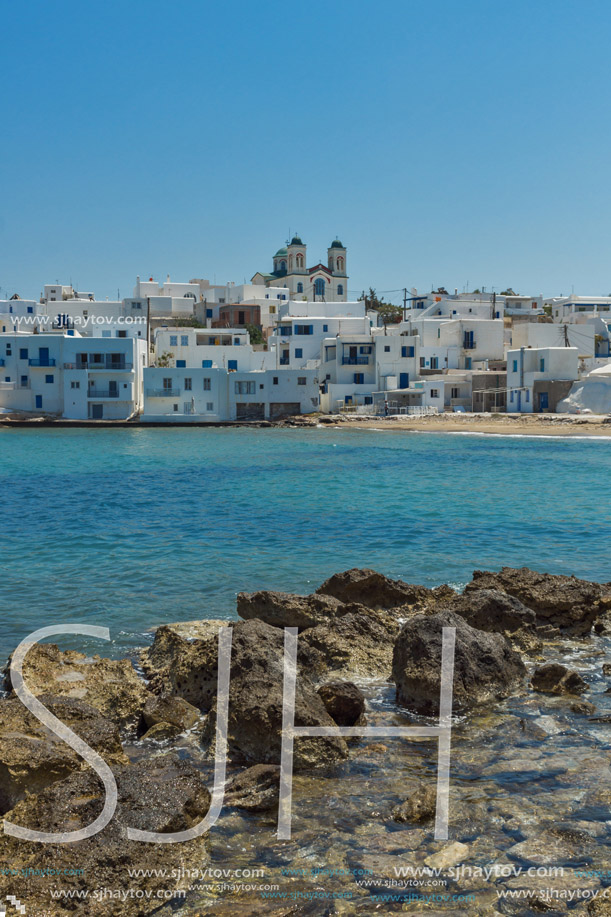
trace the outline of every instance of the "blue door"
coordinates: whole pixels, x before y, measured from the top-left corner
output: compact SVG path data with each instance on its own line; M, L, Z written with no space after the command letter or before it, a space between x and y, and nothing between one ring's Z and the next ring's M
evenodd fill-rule
M35 398L35 405L36 409L42 409L42 396L40 395L36 395Z
M522 393L519 389L517 392L517 412L521 412L521 397Z
M49 366L49 348L45 347L39 347L39 360L40 366Z
M409 386L409 373L400 373L399 382L399 389L407 389Z
M539 392L539 410L542 412L547 411L549 407L549 398L547 392Z

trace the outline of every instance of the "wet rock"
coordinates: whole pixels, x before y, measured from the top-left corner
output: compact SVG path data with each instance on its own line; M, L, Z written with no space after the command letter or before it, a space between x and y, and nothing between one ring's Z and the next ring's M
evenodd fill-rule
M392 812L393 819L398 822L420 823L429 821L435 817L436 807L436 787L429 785L421 785L401 804L395 807Z
M0 815L9 810L27 795L39 793L51 784L88 765L73 749L48 730L15 698L0 699ZM71 729L106 760L110 766L126 764L128 760L122 747L117 726L101 715L99 711L79 699L42 695L39 699L49 711Z
M602 672L603 676L607 677L611 676L611 663L604 663L602 667Z
M556 865L561 866L573 863L579 866L583 859L592 855L594 848L593 839L584 832L569 832L557 831L553 829L541 831L531 837L512 846L506 852L510 858L518 861L525 860L538 866Z
M200 715L199 710L181 697L169 695L156 696L151 694L147 699L143 709L142 717L144 726L148 729L162 723L171 725L178 734L193 727L197 722Z
M471 626L483 631L501 633L508 632L512 633L520 629L533 630L536 622L536 613L514 597L496 589L472 589L460 596L454 597L446 607L450 610L460 614Z
M207 622L189 622L188 629L172 625L165 625L157 629L153 644L143 660L143 666L151 678L151 689L161 695L180 696L190 704L203 711L208 711L216 699L217 685L218 636L220 629L234 622L216 620Z
M469 852L469 845L459 842L454 842L447 845L437 852L424 860L425 864L432 869L447 869L460 863L467 859Z
M174 665L188 652L189 648L199 641L217 640L219 629L233 622L225 620L212 619L199 621L177 622L162 625L156 629L153 644L140 654L140 663L145 674L151 681L150 689L159 694L166 683L170 668Z
M257 619L237 623L234 627L229 700L228 744L230 760L234 763L280 763L282 725L284 665L284 635L282 631ZM328 766L337 763L347 757L348 751L345 740L335 737L305 737L294 740L294 768ZM313 684L301 670L297 676L295 707L295 726L335 726ZM204 726L203 743L211 751L215 735L215 707ZM200 661L207 667L199 672L204 682L210 682L215 661L207 657Z
M584 701L577 701L573 703L572 702L569 709L574 713L580 715L590 715L596 713L596 706L590 702Z
M312 651L311 672L319 677L331 677L342 679L357 676L369 677L378 676L386 678L390 675L394 642L401 627L392 613L369 609L359 605L343 606L348 609L347 613L331 621L306 630L300 638L300 645Z
M279 795L280 769L278 765L261 764L248 768L228 783L225 793L225 802L226 806L258 811L268 810L277 806Z
M534 670L531 681L533 689L539 692L557 694L579 694L589 689L588 685L578 673L558 663L548 663Z
M361 690L351 682L330 682L319 687L318 692L327 711L338 726L349 727L357 725L366 726L365 709L365 698Z
M138 676L130 661L125 659L117 660L86 655L73 651L62 652L56 644L34 644L27 654L23 668L25 682L34 695L48 694L59 695L83 700L121 727L129 729L135 728L140 720L141 712L148 694L145 684ZM10 675L7 670L7 687L10 687Z
M600 584L578 579L572 576L556 575L537 572L525 567L520 569L503 567L500 572L474 571L472 582L467 585L465 593L481 589L496 589L513 596L536 613L538 625L551 625L573 635L585 635L589 633L595 620L606 610L610 597L608 593Z
M55 869L62 869L61 886L66 891L91 889L94 876L94 888L151 892L150 899L143 895L137 898L88 898L86 914L93 917L147 915L159 909L160 901L155 896L157 890L186 889L193 883L196 871L209 861L206 836L180 845L180 864L185 870L176 870L177 876L168 871L168 845L130 841L127 837L127 827L165 833L185 830L197 824L209 810L210 796L199 772L173 756L163 756L115 769L119 798L115 816L103 831L84 841L67 844L45 844L44 853ZM105 798L103 787L93 771L73 774L19 803L11 812L9 818L13 823L39 831L58 832L82 828L92 823L102 810ZM14 894L27 902L28 912L50 913L48 884L35 875L15 878L0 873L0 895ZM0 858L2 862L17 863L23 870L40 868L41 845L0 835ZM126 873L126 864L135 869L160 870L161 876L142 876L130 883ZM58 908L57 915L67 913Z
M317 593L332 596L344 603L355 602L370 608L394 608L404 605L411 605L428 600L432 591L420 585L412 585L399 580L393 580L371 569L354 569L333 575L316 590Z
M455 712L467 709L473 705L506 696L519 687L525 670L522 660L502 635L489 633L473 628L459 616L449 611L432 615L419 615L411 618L403 627L395 645L392 668L398 702L416 712L428 715L438 715L441 672L442 627L456 627L453 692L453 708Z
M141 741L164 741L175 737L180 734L180 730L175 725L165 722L158 722L148 729L141 737Z
M275 627L297 627L302 630L334 619L343 605L338 599L325 595L302 596L288 593L269 591L261 591L253 593L239 593L237 599L237 610L240 617L245 620L258 618Z

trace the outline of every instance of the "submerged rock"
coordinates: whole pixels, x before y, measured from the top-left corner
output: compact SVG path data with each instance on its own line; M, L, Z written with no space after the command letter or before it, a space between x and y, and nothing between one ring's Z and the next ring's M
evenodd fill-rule
M339 600L330 596L317 594L306 596L274 591L260 591L253 593L238 593L237 606L238 615L243 619L259 618L269 624L278 627L297 627L302 630L334 619L343 605Z
M206 836L180 844L180 871L168 868L168 845L130 841L127 837L127 827L165 833L185 830L197 824L208 812L210 795L199 772L172 755L114 769L119 793L117 810L111 822L94 837L77 843L44 845L44 854L55 870L61 870L61 888L67 891L90 890L85 913L94 917L129 917L152 914L166 898L156 899L156 890L188 889L198 870L209 861ZM39 831L58 832L83 828L95 820L104 805L104 789L92 770L73 774L19 803L9 814L13 823ZM33 869L32 876L14 878L0 872L0 895L13 894L28 902L28 909L60 915L66 913L63 907L55 912L49 911L49 886L35 872L40 869L41 845L0 834L0 858L3 862L18 863L21 870ZM138 897L93 897L91 888L130 891L126 868L146 870L130 887L141 893Z
M395 821L400 822L418 823L430 821L435 817L436 809L436 800L437 796L436 787L432 785L421 785L401 804L395 807L392 812L392 816Z
M506 696L519 687L525 668L520 657L502 635L487 633L472 627L461 617L451 612L443 612L438 614L413 616L403 627L395 645L392 671L399 703L419 713L433 716L438 714L441 673L442 627L456 627L453 692L453 708L455 712L467 709L473 705Z
M88 765L74 750L51 732L23 706L18 698L0 699L0 814L5 813L26 796L40 792L51 784ZM39 699L48 710L70 728L112 766L128 764L128 760L122 748L117 725L101 715L99 711L79 699L42 695Z
M114 660L97 656L89 656L73 651L61 651L56 644L34 644L26 656L23 668L24 681L34 695L51 694L83 700L121 727L132 729L137 726L148 694L145 684L138 676L131 662L126 659ZM7 688L11 687L10 674L7 668L6 680Z
M580 694L589 689L588 685L578 673L559 663L548 663L534 670L531 681L533 689L542 693L563 694Z
M370 608L393 608L405 605L412 605L429 599L432 591L423 586L409 584L399 580L393 580L373 570L353 568L347 571L333 575L316 590L317 594L332 596L344 603L355 602Z
M365 698L361 690L354 684L350 682L330 682L319 687L318 692L327 711L337 725L348 727L357 725L362 726L366 725L365 710Z
M263 811L277 806L279 797L280 768L278 765L260 764L251 767L244 771L228 783L225 792L225 802L226 806L258 811Z
M600 584L579 579L573 576L555 575L537 572L525 567L518 569L504 566L500 572L474 571L473 580L465 589L465 594L482 589L496 589L513 596L535 612L538 625L551 625L576 636L588 634L597 618L610 605L611 597L608 589L603 588Z

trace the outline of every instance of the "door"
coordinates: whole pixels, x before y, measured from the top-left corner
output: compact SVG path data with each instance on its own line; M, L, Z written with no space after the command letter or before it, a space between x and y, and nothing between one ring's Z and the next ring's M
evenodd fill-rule
M49 348L45 347L39 347L39 360L40 366L49 366Z
M399 389L405 389L409 388L409 373L400 373L399 380Z
M549 407L549 399L548 392L539 392L539 411L543 412L548 411Z
M521 399L522 393L519 389L517 392L517 412L521 412Z
M112 379L109 383L109 397L118 397L118 382Z
M35 405L36 409L42 409L42 396L40 395L36 395L35 398Z
M103 419L103 404L91 404L91 415L92 419Z
M349 351L349 357L351 361L352 362L356 363L357 359L357 347L355 346L350 346Z

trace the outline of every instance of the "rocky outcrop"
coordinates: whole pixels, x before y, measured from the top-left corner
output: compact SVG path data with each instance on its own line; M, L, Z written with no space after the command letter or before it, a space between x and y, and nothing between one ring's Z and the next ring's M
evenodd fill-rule
M282 722L284 665L284 635L282 631L256 619L234 625L229 703L228 743L229 757L233 763L280 763ZM296 768L326 766L334 764L344 759L348 753L346 744L342 738L296 738L294 749L294 763ZM297 678L295 708L295 726L335 726L308 676L300 671ZM203 738L204 744L212 748L215 732L215 716L210 716L206 722ZM204 669L200 674L205 682L210 681L212 672ZM210 659L205 659L206 665L212 668Z
M534 670L531 681L533 689L538 692L556 694L580 694L589 689L587 684L577 671L571 670L559 663L548 663Z
M98 710L105 716L123 728L132 729L139 723L142 709L148 695L144 682L139 678L130 661L125 659L113 660L96 656L89 656L73 651L61 651L56 644L34 644L25 658L23 672L25 683L34 695L53 694L82 700ZM10 674L7 668L6 683L10 689Z
M415 615L403 627L394 647L392 671L398 702L416 712L428 715L438 715L441 672L442 627L456 627L453 692L453 712L459 712L475 705L506 696L518 688L526 670L521 659L502 635L487 633L472 627L461 617L452 612L443 612L432 615Z
M219 628L227 625L233 622L222 619L209 619L185 622L175 622L162 625L156 629L152 645L140 653L140 663L145 674L150 680L150 689L156 693L160 693L167 678L170 667L182 657L191 645L201 640L206 641L212 638L217 641Z
M227 784L225 792L225 804L230 807L240 808L255 811L263 811L277 807L279 796L280 769L278 765L261 764L250 767L241 773Z
M423 823L431 820L435 817L437 792L435 785L421 785L412 793L407 798L403 803L395 807L392 812L392 816L395 821L403 823Z
M193 727L197 722L200 716L199 710L181 697L169 695L156 696L152 694L146 701L142 714L143 726L146 731L160 725L164 725L166 735L181 733ZM156 735L161 735L158 729Z
M330 682L319 687L318 692L328 713L338 726L349 727L357 725L366 726L365 707L365 698L361 690L354 684L350 682Z
M306 630L299 638L304 654L308 647L313 655L306 661L311 671L319 678L347 679L356 676L368 677L375 676L386 678L390 675L394 642L400 630L400 625L392 613L373 610L357 605L344 605L346 613L328 622Z
M24 707L18 698L0 699L0 815L9 810L27 795L39 793L51 784L88 765L73 749L52 733ZM103 757L110 766L127 764L128 760L122 747L117 726L84 701L74 698L43 695L39 698L46 708Z
M388 609L427 601L432 591L425 587L406 583L400 580L393 580L371 569L354 569L333 575L316 590L317 594L332 596L344 603L357 603L372 608Z
M185 830L197 824L208 812L210 795L198 770L169 755L114 769L119 795L117 811L105 829L93 837L77 843L44 845L44 854L55 870L61 870L61 889L90 891L86 912L93 917L147 915L159 909L160 901L156 896L156 890L186 889L193 883L188 871L205 865L209 861L206 836L180 845L180 864L185 870L168 870L168 845L130 841L127 837L127 827L165 833ZM11 812L9 818L13 823L39 831L58 832L82 828L93 822L100 813L104 802L104 790L93 771L73 774L19 803ZM35 875L40 866L41 845L0 834L0 859L6 863L17 863L22 870L32 869L32 876L14 878L0 872L0 895L14 894L28 903L28 910L55 915L65 914L66 910L48 911L55 904L49 898L49 883ZM102 898L91 895L92 888L127 890L128 897ZM147 870L131 883L126 874L126 862L130 868ZM138 898L129 897L129 887L140 892Z
M611 595L600 584L578 579L573 576L555 575L537 572L525 567L518 569L504 566L500 572L474 571L473 580L464 590L467 595L474 590L489 589L499 590L513 596L536 613L537 625L550 625L575 636L588 635L596 619L611 605Z
M445 608L460 615L473 627L489 632L503 633L507 632L512 633L522 629L532 631L536 623L536 616L534 611L526 606L515 597L496 589L470 589L463 594L451 599Z
M325 595L316 595L302 596L288 593L269 591L260 591L253 593L239 593L237 599L237 610L240 617L246 620L258 618L273 626L280 627L296 627L303 629L333 620L340 611L342 604L338 599Z

